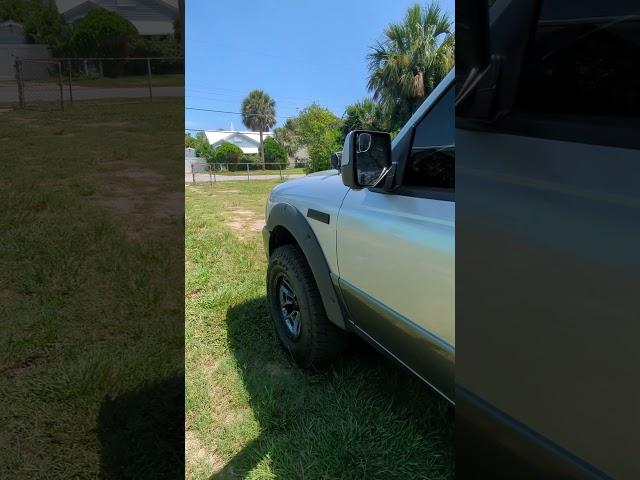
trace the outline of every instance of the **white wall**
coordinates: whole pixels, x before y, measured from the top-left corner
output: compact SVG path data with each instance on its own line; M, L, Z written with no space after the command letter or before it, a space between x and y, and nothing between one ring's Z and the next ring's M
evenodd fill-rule
M2 44L0 47L0 81L15 80L14 60L15 62L15 56L26 59L30 58L35 59L50 59L51 55L47 45L31 44ZM41 76L44 78L47 74L47 64L35 66L34 64L29 64L29 74L33 76Z

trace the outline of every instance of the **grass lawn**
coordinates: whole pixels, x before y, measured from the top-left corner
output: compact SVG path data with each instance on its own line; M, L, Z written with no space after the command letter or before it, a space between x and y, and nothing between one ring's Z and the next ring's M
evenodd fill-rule
M146 75L130 75L116 78L105 77L93 78L72 78L72 85L76 85L90 87L111 88L134 87L148 87L148 79ZM179 86L184 85L184 74L160 74L156 75L152 74L151 78L152 86ZM66 86L67 79L65 77L64 81ZM57 82L57 78L51 81Z
M0 478L26 479L117 478L124 462L133 460L154 478L182 453L156 442L143 430L158 422L177 436L182 434L183 412L162 401L153 406L156 419L145 410L162 392L174 396L176 406L182 391L183 319L182 283L183 259L170 254L182 245L182 209L183 187L178 170L182 155L183 100L179 99L142 104L77 103L65 112L12 111L0 113L0 150L3 162L0 177L0 325ZM179 419L178 431L169 419Z
M213 186L199 185L186 187L185 291L186 435L187 479L221 478L276 479L447 479L453 477L453 412L447 403L401 369L359 342L337 367L323 374L306 374L292 364L280 349L267 312L265 293L266 258L263 250L260 229L264 222L264 205L268 192L277 182L268 180L260 182L227 182Z

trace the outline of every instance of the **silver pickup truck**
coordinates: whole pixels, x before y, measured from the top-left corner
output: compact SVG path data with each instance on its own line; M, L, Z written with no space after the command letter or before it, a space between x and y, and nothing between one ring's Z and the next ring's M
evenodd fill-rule
M455 296L454 99L453 70L430 95L393 140L385 132L353 131L347 136L339 165L333 170L315 173L304 178L280 184L271 191L266 208L266 225L263 230L265 249L268 255L267 293L277 334L285 350L303 367L319 367L333 360L344 348L346 332L354 332L399 362L453 403L455 350Z

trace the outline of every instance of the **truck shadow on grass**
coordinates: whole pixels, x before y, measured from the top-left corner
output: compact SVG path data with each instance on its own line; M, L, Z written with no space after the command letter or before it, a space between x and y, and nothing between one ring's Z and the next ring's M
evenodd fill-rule
M101 478L110 479L134 478L139 479L171 479L184 477L184 376L173 376L158 382L118 396L114 398L105 398L100 407L97 432L101 448L100 462Z
M363 478L372 479L453 478L453 408L444 400L398 366L355 338L351 349L334 367L323 373L302 372L286 355L279 346L268 314L266 297L260 297L229 308L227 312L228 344L237 364L260 430L259 436L248 444L210 478L215 479L244 478L252 471L260 477L263 470L278 478Z

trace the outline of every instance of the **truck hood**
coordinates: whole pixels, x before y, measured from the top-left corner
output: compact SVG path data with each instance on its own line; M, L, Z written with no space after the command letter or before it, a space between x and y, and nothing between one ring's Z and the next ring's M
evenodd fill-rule
M266 212L267 218L272 206L278 203L286 203L295 207L305 215L309 207L329 214L335 218L345 196L349 189L342 182L342 178L337 170L327 170L313 173L304 177L285 182L274 187L268 199Z

